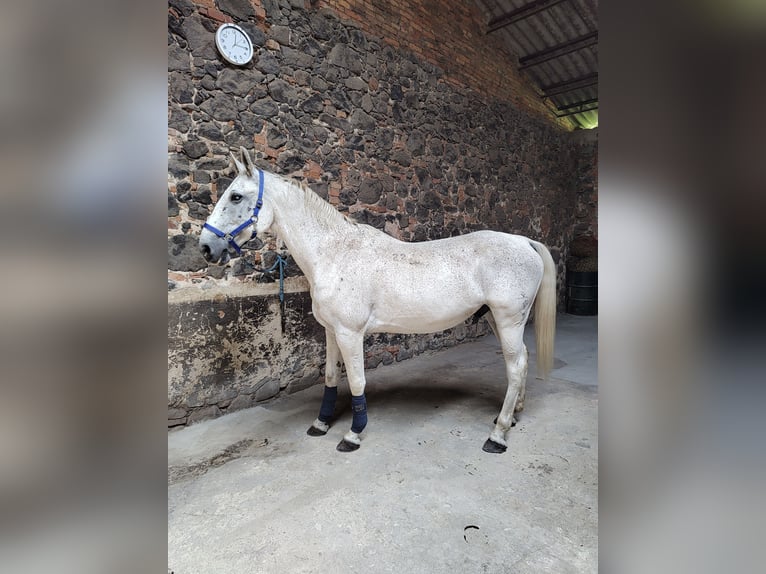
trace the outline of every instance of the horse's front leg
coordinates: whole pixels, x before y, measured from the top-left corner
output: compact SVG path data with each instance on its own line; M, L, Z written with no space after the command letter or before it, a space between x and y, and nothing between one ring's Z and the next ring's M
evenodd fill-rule
M337 329L336 334L337 343L346 366L346 370L352 397L352 423L351 428L337 446L337 450L344 452L350 452L358 449L361 443L360 434L367 425L367 408L364 393L365 385L363 341L365 333Z
M335 333L329 329L326 329L326 350L325 383L324 393L318 418L312 424L307 431L307 434L311 436L321 436L326 434L329 429L334 414L337 397L337 388L340 377L342 362L341 354L336 341Z

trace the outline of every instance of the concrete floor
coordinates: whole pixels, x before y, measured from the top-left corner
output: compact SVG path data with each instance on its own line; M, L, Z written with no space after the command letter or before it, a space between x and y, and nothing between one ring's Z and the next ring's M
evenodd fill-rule
M334 449L352 420L347 385L342 384L339 403L345 410L325 437L308 437L305 431L318 413L322 390L320 385L257 407L168 433L168 569L176 574L211 573L507 573L580 573L597 571L597 457L596 317L559 316L554 368L549 383L535 380L532 328L526 336L531 362L526 404L518 425L508 433L508 451L498 456L481 451L507 388L502 358L494 336L367 372L369 421L360 450L343 454Z

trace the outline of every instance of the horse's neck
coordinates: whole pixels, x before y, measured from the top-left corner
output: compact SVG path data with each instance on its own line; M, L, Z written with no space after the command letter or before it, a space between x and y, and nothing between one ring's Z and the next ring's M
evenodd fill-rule
M331 225L316 213L305 199L303 190L294 188L294 184L287 182L273 197L274 203L274 219L273 226L278 235L287 246L292 256L312 285L314 284L320 262L323 258L322 254L327 252L328 245L336 236Z

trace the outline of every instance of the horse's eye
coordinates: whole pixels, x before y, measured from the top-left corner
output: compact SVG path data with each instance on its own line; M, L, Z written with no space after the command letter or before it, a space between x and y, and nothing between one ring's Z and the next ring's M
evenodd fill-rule
M237 203L242 200L243 195L236 193L232 193L230 197L230 198L233 203Z

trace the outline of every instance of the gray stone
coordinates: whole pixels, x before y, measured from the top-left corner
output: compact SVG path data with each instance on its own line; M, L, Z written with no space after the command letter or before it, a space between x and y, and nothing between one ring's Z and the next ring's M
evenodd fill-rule
M221 404L226 403L227 405L238 395L238 391L233 388L229 386L218 388L211 398L207 401L210 403L214 403Z
M333 128L339 130L343 132L348 132L351 127L348 121L342 118L335 117L327 113L324 113L319 115L319 121L324 123Z
M270 118L276 116L279 111L278 107L271 99L265 98L255 102L250 106L250 110L257 116L264 118Z
M263 126L263 120L251 112L240 112L239 117L239 123L242 133L251 137L255 134L260 133ZM245 147L250 147L249 145Z
M168 190L168 217L173 217L179 215L179 206L177 201L174 195Z
M318 92L325 92L329 87L327 83L323 78L317 75L311 76L311 86Z
M393 161L404 167L409 167L411 164L411 156L409 152L405 149L398 149L392 153L391 158Z
M178 154L172 154L168 160L168 172L176 178L181 179L189 176L189 160L185 156Z
M215 34L206 29L199 16L195 14L186 18L181 26L184 36L187 41L193 56L211 60L216 59L218 55L214 43Z
M256 65L257 69L266 74L279 74L280 70L280 64L274 55L267 51L263 51L259 56Z
M175 235L168 238L168 269L175 271L198 271L207 267L207 263L202 256L197 245L196 239L183 235Z
M376 127L376 122L374 118L361 109L354 109L349 118L350 123L353 127L365 130L372 130Z
M236 19L244 21L255 16L255 12L250 0L217 0L217 3L220 10Z
M168 72L179 71L187 71L190 69L191 59L188 52L176 44L173 44L168 47Z
M338 43L332 49L327 57L327 61L331 64L357 73L361 71L361 57L346 44Z
M207 406L196 410L191 413L188 418L187 424L191 424L205 420L216 418L222 415L220 408L214 405L212 406Z
M298 85L305 86L309 85L311 76L307 71L303 70L296 70L293 75L295 80Z
M361 107L365 112L370 113L374 108L373 100L369 93L363 95L361 102Z
M367 41L366 37L362 31L355 29L351 29L349 32L350 39L353 46L363 52L367 50Z
M215 83L215 87L227 93L239 96L246 96L256 82L262 79L262 75L249 69L248 71L237 69L225 68L219 73Z
M279 392L280 388L279 381L270 377L268 380L259 387L254 396L255 403L266 400L274 396Z
M324 108L324 98L319 94L315 93L301 103L300 108L305 112L311 114L316 114L322 112Z
M168 0L168 5L176 9L181 15L187 16L191 14L195 9L194 5L192 4L191 0Z
M192 122L189 113L176 105L170 105L170 116L168 120L168 127L176 130L182 133L188 132L192 126Z
M211 179L209 172L200 170L193 171L193 178L196 183L210 183Z
M281 45L286 46L290 45L290 28L286 26L275 25L270 28L269 32L269 36Z
M313 67L315 58L303 51L287 47L282 47L282 58L284 65L302 69L309 69Z
M232 129L224 136L224 140L229 147L230 148L238 148L241 146L249 147L252 143L252 137L248 135L243 133L237 129Z
M191 191L191 195L192 199L200 204L205 205L212 205L212 200L211 191L208 185L199 185L197 189Z
M277 165L283 173L291 173L303 167L305 163L304 159L294 150L286 150L279 154L277 158Z
M370 370L374 369L382 362L382 358L378 355L373 355L365 359L364 366L365 370Z
M228 157L215 157L211 158L207 158L203 160L197 162L197 168L205 170L210 170L215 171L224 169L229 166L229 161Z
M418 156L423 154L425 146L425 139L423 133L418 130L413 130L410 134L407 140L406 145L409 152L414 156Z
M274 101L286 103L291 106L296 106L298 102L298 97L296 89L282 79L276 79L268 84L269 93Z
M216 95L202 103L200 109L213 118L220 121L227 121L236 119L238 115L238 111L234 99L230 96L218 92Z
M348 78L344 81L345 85L348 89L355 90L367 90L368 84L362 78L358 76L353 76L355 77Z
M382 192L382 186L379 180L375 179L365 179L360 186L358 194L358 198L362 203L371 204L377 203L381 196Z
M372 212L366 209L363 209L351 215L353 219L360 223L369 225L378 229L383 229L386 221L386 219L384 215Z
M247 32L251 39L253 44L255 47L264 46L266 41L266 34L257 26L255 22L242 22L238 24Z
M168 81L168 91L170 94L170 98L180 104L191 104L194 98L194 86L188 74L182 74L178 72L175 72L170 74Z
M343 189L339 194L339 199L343 205L354 205L357 201L357 195L353 190Z
M287 136L282 132L275 128L270 128L267 133L267 145L275 149L281 148L288 140Z
M216 88L215 82L211 76L205 75L200 82L201 87L208 92L213 92Z
M321 377L320 370L315 368L310 370L299 379L290 383L287 388L287 393L290 394L307 389L320 381Z
M182 408L178 408L168 407L168 417L167 415L168 420L176 419L180 419L187 416L187 410Z
M332 37L333 27L330 18L324 14L320 13L315 13L311 15L309 23L314 37L320 40L328 40Z
M350 136L346 140L346 147L349 149L357 150L361 151L364 150L364 138L359 135L355 134Z
M228 407L228 411L235 411L244 409L249 408L253 405L253 396L246 394L241 394L234 398Z
M193 159L197 159L207 154L209 149L206 143L201 141L186 141L183 145L183 151L189 158Z
M204 221L210 216L210 211L203 205L197 202L193 201L187 202L189 210L189 216L194 219Z
M396 355L396 360L397 362L405 360L411 358L414 354L413 350L409 348L400 347Z

